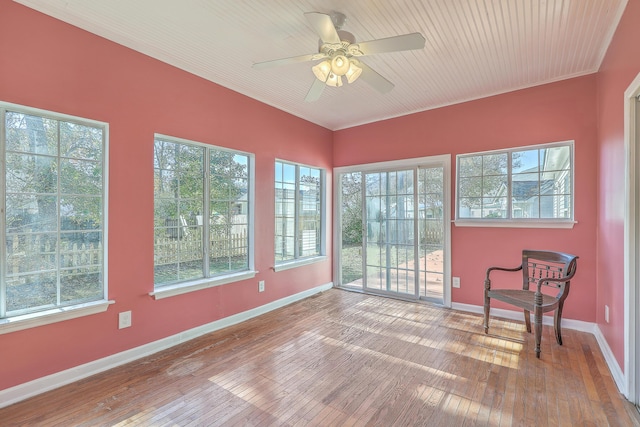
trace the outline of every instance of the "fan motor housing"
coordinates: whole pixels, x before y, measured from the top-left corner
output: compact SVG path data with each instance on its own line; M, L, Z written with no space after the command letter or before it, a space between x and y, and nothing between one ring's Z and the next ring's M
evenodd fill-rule
M356 42L355 36L351 33L347 31L341 30L337 30L338 35L341 41L341 47L337 46L337 44L325 43L321 40L319 40L319 46L318 51L321 53L325 53L329 54L333 51L341 50L345 51L350 45Z
M340 39L343 43L348 42L348 44L352 44L356 42L355 36L351 33L347 31L342 30L338 30L337 32Z

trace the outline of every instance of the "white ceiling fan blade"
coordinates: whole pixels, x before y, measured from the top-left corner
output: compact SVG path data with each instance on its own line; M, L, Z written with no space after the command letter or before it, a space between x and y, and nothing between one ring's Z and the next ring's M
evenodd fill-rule
M257 69L263 69L295 63L306 62L319 59L322 59L326 57L326 55L316 53L314 54L310 54L267 61L252 64L252 68Z
M311 102L315 101L320 98L326 84L320 80L316 79L315 77L314 81L305 98L305 102Z
M340 43L340 39L330 16L329 15L317 12L308 12L304 14L307 19L314 29L323 43Z
M362 68L362 72L359 78L363 80L368 84L378 91L383 94L388 92L394 88L394 84L375 71L370 67L361 61L359 61L359 67Z
M368 55L380 53L419 49L424 48L425 42L425 38L419 33L412 33L404 35L362 42L357 44L362 55Z

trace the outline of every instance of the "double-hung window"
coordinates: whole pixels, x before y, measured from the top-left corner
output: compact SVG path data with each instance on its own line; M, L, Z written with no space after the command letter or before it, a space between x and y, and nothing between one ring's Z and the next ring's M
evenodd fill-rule
M282 161L275 162L275 254L276 268L280 265L295 263L299 260L305 259L309 260L324 254L324 225L325 221L324 204L324 171L320 169Z
M106 154L107 124L18 106L0 104L0 151L4 160L0 163L0 199L3 205L0 232L0 319L32 320L45 315L54 322L56 314L72 317L69 313L100 303L106 303L107 290L105 256L106 252Z
M253 276L252 219L253 158L250 154L170 137L156 135L154 147L154 267L155 296L170 296L161 290L170 289L176 293L208 287Z
M514 224L535 226L539 224L565 226L572 226L574 217L573 204L573 141L564 142L479 153L459 155L457 159L457 187L456 224L474 223L487 224Z

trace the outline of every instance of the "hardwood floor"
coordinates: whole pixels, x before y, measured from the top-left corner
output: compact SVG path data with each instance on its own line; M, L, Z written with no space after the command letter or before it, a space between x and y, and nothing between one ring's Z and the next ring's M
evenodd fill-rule
M523 323L492 318L490 335L484 335L481 316L419 304L336 290L332 290L229 328L196 339L157 354L7 407L0 410L0 425L92 426L109 425L177 426L350 425L409 426L487 425L491 426L546 425L638 426L634 408L619 394L593 335L563 329L564 346L556 345L552 328L544 326L541 360L535 359L533 335L526 333Z

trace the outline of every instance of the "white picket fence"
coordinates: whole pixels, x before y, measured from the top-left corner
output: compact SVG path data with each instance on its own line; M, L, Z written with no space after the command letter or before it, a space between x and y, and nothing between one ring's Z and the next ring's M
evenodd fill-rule
M156 266L160 266L170 264L177 262L179 257L180 262L185 262L202 260L203 253L202 246L201 233L190 230L191 231L180 239L168 236L155 239L154 248L154 262ZM212 240L210 244L210 255L211 259L222 258L246 257L247 253L247 230L242 231L231 235L229 239L223 239L223 238Z
M56 242L45 236L36 234L23 236L12 236L8 240L7 251L7 275L17 275L21 273L54 270L59 267L64 270L66 275L98 273L100 268L103 250L101 242L80 244L64 241L59 241L60 263L56 258Z
M99 273L103 251L102 242L90 243L74 243L66 241L59 241L59 249L60 263L56 260L56 251L55 242L42 235L31 235L29 236L13 236L8 240L7 251L7 274L12 277L23 273L52 270L56 270L58 266L65 271L66 275ZM156 238L154 244L154 261L156 266L172 264L178 261L185 262L202 260L203 253L200 233L192 232L180 239L169 237ZM211 258L245 257L247 253L247 232L245 230L239 233L234 234L228 239L211 240L210 251Z
M424 244L444 244L444 234L443 219L421 219L419 228L420 238L420 242Z

